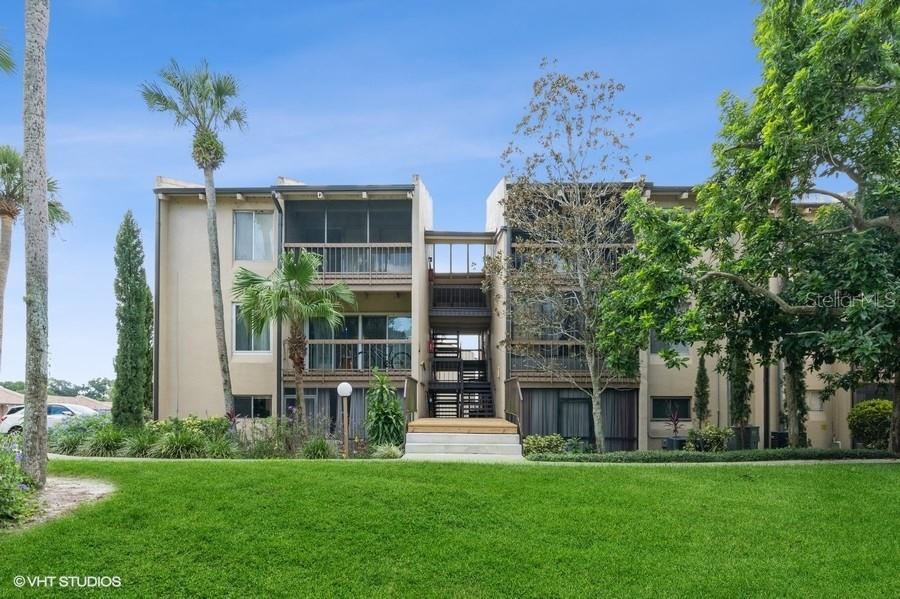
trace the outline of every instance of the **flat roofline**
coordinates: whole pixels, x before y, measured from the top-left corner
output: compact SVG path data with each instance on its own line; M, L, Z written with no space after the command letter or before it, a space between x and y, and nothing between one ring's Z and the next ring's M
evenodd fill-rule
M250 195L265 195L275 192L315 192L320 191L324 192L331 191L414 191L414 184L375 184L371 185L276 185L265 187L216 187L216 192L225 194L238 193ZM169 194L192 194L203 193L205 188L201 186L193 186L189 187L154 187L154 193Z

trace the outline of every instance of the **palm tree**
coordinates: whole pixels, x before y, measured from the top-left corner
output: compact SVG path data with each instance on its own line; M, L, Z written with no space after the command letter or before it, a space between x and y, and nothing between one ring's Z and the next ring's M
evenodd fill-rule
M25 203L25 196L21 156L12 146L0 146L0 355L2 355L3 319L5 293L10 263L12 234L15 223ZM49 178L47 182L47 190L49 195L48 208L49 224L51 231L55 231L58 226L71 221L70 215L53 195L59 190L55 179Z
M219 247L216 219L216 191L213 172L224 162L225 148L219 137L219 130L235 125L242 130L246 123L246 109L234 103L238 94L238 83L231 75L211 73L205 60L193 71L183 70L174 59L171 64L159 71L163 84L148 82L141 85L141 92L149 110L174 114L176 126L191 125L194 130L192 153L195 163L204 173L211 283L213 302L215 334L222 381L226 414L233 413L234 407L226 343L220 269Z
M15 70L15 64L13 60L10 45L3 40L0 40L0 71L11 73Z
M46 481L47 451L48 307L48 242L49 238L45 116L46 112L46 46L49 24L49 0L26 0L25 14L24 91L23 129L24 133L24 149L22 167L24 188L26 279L26 320L25 395L23 466L25 471L37 485L42 487Z
M318 255L301 250L283 254L274 272L267 278L241 267L236 274L233 289L234 298L240 305L240 312L249 329L258 334L265 330L272 321L286 324L289 330L287 339L288 355L293 367L296 389L298 417L302 420L303 376L307 343L304 326L309 319L316 318L323 319L334 328L343 322L342 310L344 306L356 304L354 294L344 282L325 286L316 286L315 281L322 258Z

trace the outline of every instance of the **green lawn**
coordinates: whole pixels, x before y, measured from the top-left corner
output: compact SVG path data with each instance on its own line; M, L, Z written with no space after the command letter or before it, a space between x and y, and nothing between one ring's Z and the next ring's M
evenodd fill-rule
M900 465L610 467L363 462L250 461L234 462L133 462L61 461L51 463L52 474L94 476L116 483L117 494L70 516L24 532L0 533L0 596L12 595L14 575L119 575L124 588L108 590L110 596L545 596L722 596L889 597L900 590Z

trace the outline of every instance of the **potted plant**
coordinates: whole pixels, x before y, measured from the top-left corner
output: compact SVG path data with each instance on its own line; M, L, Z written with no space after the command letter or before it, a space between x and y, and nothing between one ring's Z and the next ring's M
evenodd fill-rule
M672 435L666 438L664 447L668 450L683 450L688 438L679 435L681 424L677 408L671 405L669 413L669 425L672 430Z

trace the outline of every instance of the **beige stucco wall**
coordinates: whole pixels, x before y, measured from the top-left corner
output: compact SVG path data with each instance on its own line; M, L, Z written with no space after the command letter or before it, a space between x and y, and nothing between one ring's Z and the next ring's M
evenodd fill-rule
M206 203L197 195L168 195L160 201L159 266L159 417L196 415L211 416L224 414L213 322L206 223ZM260 262L235 261L233 257L233 211L238 210L254 210L275 211L269 195L239 201L233 196L220 195L217 200L218 227L226 338L229 353L233 391L235 395L270 395L276 398L275 337L273 328L271 352L244 354L234 352L231 282L237 269L243 266L267 276L274 267L274 261ZM276 219L272 231L274 248Z
M418 383L417 400L417 417L424 417L428 415L427 395L425 391L429 368L429 349L430 329L429 320L430 298L430 283L428 279L428 269L425 242L425 231L433 228L433 211L430 193L421 178L417 175L413 177L415 188L413 194L411 307L413 322L413 367L411 375Z

